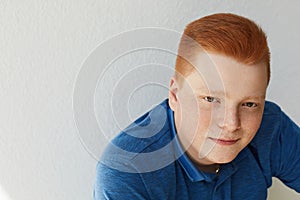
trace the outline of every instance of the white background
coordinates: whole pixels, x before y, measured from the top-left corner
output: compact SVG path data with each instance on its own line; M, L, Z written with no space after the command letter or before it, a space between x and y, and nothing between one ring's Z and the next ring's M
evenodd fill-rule
M261 25L267 34L271 51L272 76L267 98L276 102L283 108L296 123L300 125L299 92L300 59L299 12L300 4L298 0L283 1L263 0L241 1L219 0L189 0L185 1L173 0L154 0L150 1L142 0L67 0L63 1L55 0L25 1L7 0L0 0L0 199L23 200L41 199L46 200L75 200L92 199L96 163L95 152L89 152L89 145L84 144L85 140L94 141L94 145L102 149L103 145L87 133L82 133L77 129L73 115L72 100L75 83L83 63L93 50L104 41L119 33L141 27L158 27L170 29L182 32L186 24L205 15L217 12L231 12L251 18ZM148 106L166 97L166 90L158 87L147 87L130 101L129 108L136 108L124 117L134 118ZM270 190L269 199L298 199L300 195L286 188L276 181ZM143 56L138 54L120 61L117 65L133 66L137 63L142 63ZM96 108L106 110L107 104L105 99L96 101ZM166 63L173 64L175 57L168 57ZM111 123L104 125L114 131L116 126ZM170 75L166 71L166 84ZM156 95L146 95L157 90ZM110 78L116 78L112 72Z

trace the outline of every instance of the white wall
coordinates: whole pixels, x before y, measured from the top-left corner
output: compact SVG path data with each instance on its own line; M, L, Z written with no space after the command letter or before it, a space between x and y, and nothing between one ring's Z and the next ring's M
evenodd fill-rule
M0 191L2 196L9 196L11 200L24 200L41 199L45 200L92 199L92 195L97 155L102 149L107 137L112 137L118 127L102 114L109 111L108 104L111 93L107 93L114 84L113 80L120 81L123 74L139 64L156 63L149 69L154 69L157 64L172 66L175 58L170 54L160 54L156 51L141 50L121 58L111 65L110 70L102 80L108 80L105 84L98 82L95 92L95 100L96 116L105 130L111 130L104 136L96 132L97 128L89 127L91 121L79 113L89 109L90 102L79 102L78 98L86 93L77 93L73 99L73 89L77 86L87 90L94 88L90 85L84 83L85 79L80 80L87 58L104 41L108 42L111 37L122 32L143 27L161 27L182 32L185 25L196 18L215 12L232 12L249 17L262 25L269 37L269 42L272 53L272 79L267 98L278 102L290 116L300 125L300 111L298 102L300 98L299 85L300 38L299 11L300 3L296 0L286 2L269 0L262 1L198 0L181 1L177 0L101 0L97 1L87 0L67 0L63 1L53 0L28 1L0 0ZM148 72L140 70L142 78L149 77L159 81L161 85L148 86L135 90L128 80L117 87L119 93L127 95L133 93L127 107L130 116L125 112L123 103L113 102L118 111L117 115L121 128L127 122L129 117L133 118L165 97L168 80L163 79L171 74L170 68L164 67L164 77L152 71ZM276 182L270 191L269 199L295 199L300 197ZM100 52L99 63L108 56L115 55L119 48L112 43L113 50ZM94 78L105 66L98 65L95 73L85 74ZM120 46L125 47L128 41L123 40ZM140 78L138 73L132 73L133 77ZM73 101L79 110L73 110Z

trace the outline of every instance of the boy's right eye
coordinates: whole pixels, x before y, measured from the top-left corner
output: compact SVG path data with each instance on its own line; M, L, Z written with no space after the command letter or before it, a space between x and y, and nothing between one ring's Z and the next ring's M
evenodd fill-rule
M207 96L203 98L204 100L211 103L218 102L217 98L211 97L212 96Z

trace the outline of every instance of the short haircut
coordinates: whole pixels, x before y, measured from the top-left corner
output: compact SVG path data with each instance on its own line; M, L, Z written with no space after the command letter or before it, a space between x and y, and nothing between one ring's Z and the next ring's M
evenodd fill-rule
M239 62L246 64L256 64L262 62L266 62L267 71L268 75L267 79L268 83L270 79L270 53L266 35L262 29L253 21L241 16L229 13L220 13L207 16L194 21L187 25L180 41L175 69L175 77L180 80L179 76L187 77L194 69L194 67L190 62L191 57L195 56L196 53L199 53L199 45L205 51L209 53L215 53L224 55L232 58ZM197 44L198 48L193 44Z

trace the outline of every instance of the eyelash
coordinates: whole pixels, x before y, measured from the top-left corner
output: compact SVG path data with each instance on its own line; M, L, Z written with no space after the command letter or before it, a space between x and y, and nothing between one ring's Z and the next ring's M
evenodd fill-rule
M209 96L202 97L203 100L209 103L220 103L221 101L217 98L210 96ZM258 107L258 104L253 102L245 102L247 103L243 103L242 106L244 106L248 108L253 108Z
M259 107L257 106L259 105L253 102L245 102L247 103L244 103L241 105L251 108ZM247 106L247 104L252 104L252 106Z
M204 100L210 103L220 102L220 100L214 97L209 96L205 96L204 98L203 96L203 100Z

